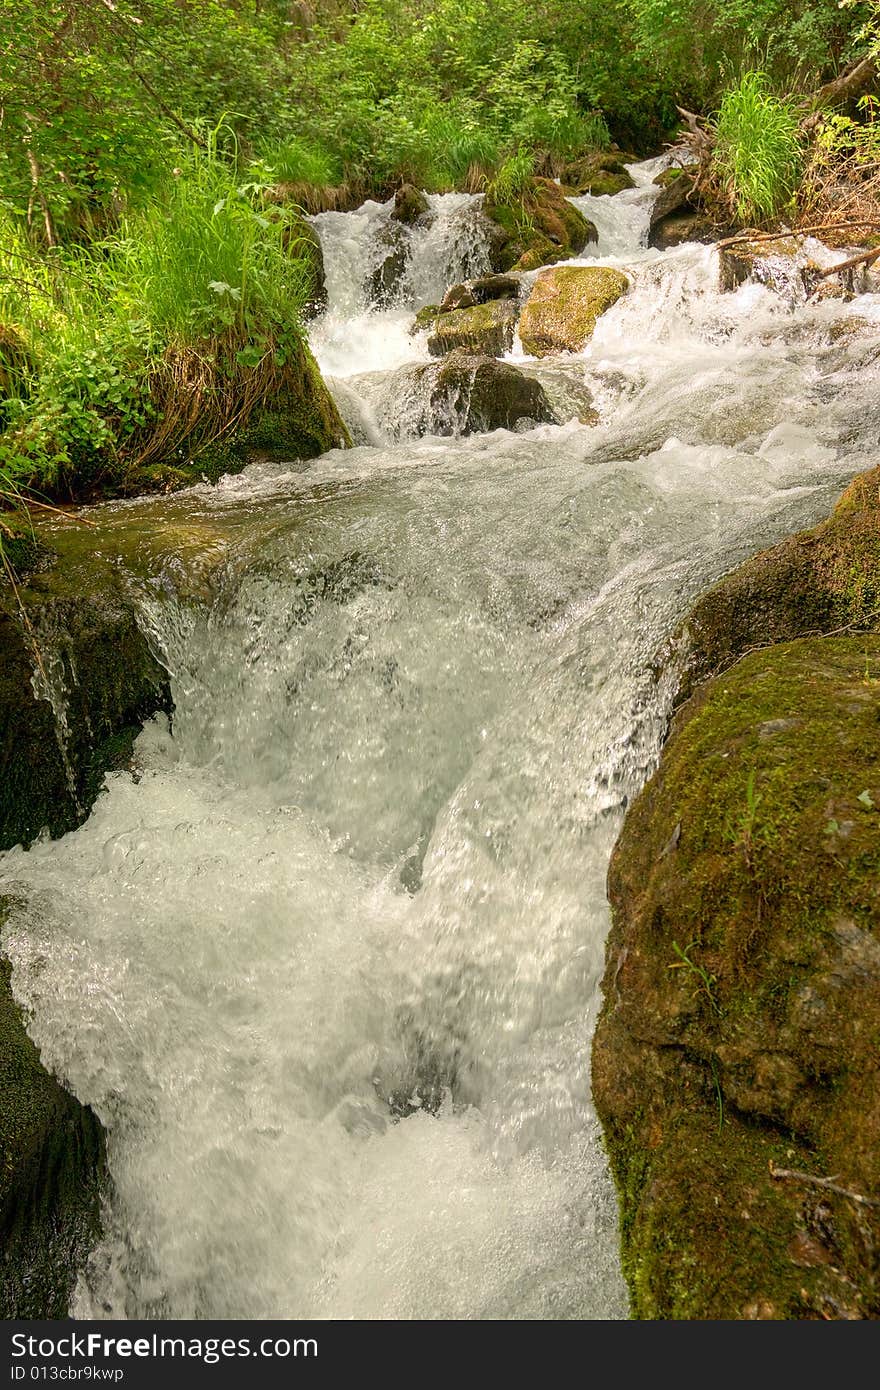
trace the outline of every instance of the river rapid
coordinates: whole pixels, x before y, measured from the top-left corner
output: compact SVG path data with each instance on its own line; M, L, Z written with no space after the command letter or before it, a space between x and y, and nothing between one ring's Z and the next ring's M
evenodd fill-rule
M103 1239L79 1285L71 1312L82 1318L604 1319L626 1317L615 1202L590 1096L589 1060L608 921L604 874L627 803L655 767L676 679L652 660L699 592L752 552L822 517L853 474L877 461L880 296L812 303L788 273L720 295L716 251L696 244L661 253L645 246L659 160L633 167L637 187L613 198L575 200L601 232L582 262L620 265L633 281L581 355L540 364L561 402L572 382L591 393L599 424L564 423L460 437L423 434L419 401L400 395L401 369L428 358L424 338L409 335L416 310L488 263L469 195L432 196L432 225L412 231L409 268L396 306L371 309L364 294L391 204L315 217L327 264L329 309L311 328L314 351L359 446L306 464L266 465L162 501L111 504L92 513L106 530L141 528L143 556L125 561L145 627L171 674L177 714L150 724L137 741L137 770L112 774L87 823L63 839L0 855L0 886L21 896L2 939L42 1057L107 1126L110 1172ZM209 562L163 554L147 540L157 514L210 536Z

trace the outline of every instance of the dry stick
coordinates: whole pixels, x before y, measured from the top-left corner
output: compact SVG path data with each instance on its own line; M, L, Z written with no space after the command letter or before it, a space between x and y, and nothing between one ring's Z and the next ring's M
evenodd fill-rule
M817 1186L853 1201L858 1205L880 1207L880 1201L868 1197L841 1186L836 1180L840 1175L826 1178L813 1175L796 1170L776 1168L771 1159L769 1170L772 1177L778 1180L791 1180Z
M880 217L871 219L855 220L839 223L829 223L793 229L787 229L770 232L746 231L716 243L716 249L723 249L741 242L781 240L787 237L813 235L821 232L838 231L869 227L880 227Z
M818 279L824 279L838 272L852 268L860 264L870 265L880 257L880 247L869 251L862 252L846 260L820 272Z

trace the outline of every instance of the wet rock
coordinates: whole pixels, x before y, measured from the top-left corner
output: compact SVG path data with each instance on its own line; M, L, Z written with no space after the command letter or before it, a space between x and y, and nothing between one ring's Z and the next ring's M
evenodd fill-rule
M781 258L792 259L798 255L799 245L795 238L782 236L772 239L741 240L719 249L719 287L722 292L732 292L748 280L756 280L762 283L772 283L775 265Z
M366 289L369 302L380 308L389 307L402 298L403 285L410 259L410 246L408 233L399 222L391 222L378 234L378 241L382 254L378 264L368 277Z
M0 1315L5 1319L66 1319L74 1284L100 1232L100 1194L105 1175L105 1148L102 1127L91 1110L83 1106L44 1069L10 990L10 964L0 956ZM0 927L5 919L10 900L0 898Z
M520 202L513 206L493 201L488 194L482 211L497 230L491 241L490 250L492 269L499 272L531 270L579 255L589 243L598 240L597 230L567 199L561 187L549 179L532 179Z
M520 321L520 337L525 351L539 357L555 352L566 351L579 352L592 335L598 318L629 288L629 280L621 272L609 267L562 267L541 272L523 309Z
M689 242L713 243L725 235L728 229L719 226L700 204L694 190L695 165L683 168L675 167L663 171L655 180L661 189L652 208L649 229L649 245L656 249L665 250Z
M429 204L426 195L414 186L410 184L404 184L397 191L395 195L394 208L391 214L392 220L407 225L413 225L425 218L429 210Z
M689 242L712 244L718 240L724 233L707 214L697 211L683 211L668 215L655 223L651 228L649 235L649 245L655 249L667 250Z
M501 356L512 348L519 309L518 301L510 299L494 299L484 303L438 315L434 323L433 330L427 341L430 354L437 357L460 348L492 356Z
M635 187L635 182L626 167L626 163L620 156L608 153L599 153L566 165L562 174L562 182L578 195L589 194L593 196L612 196L624 190Z
M411 336L430 330L433 326L441 310L439 305L427 305L420 309L416 314L412 325L409 331Z
M137 623L134 605L111 562L83 552L83 536L73 537L78 554L53 561L51 550L65 552L65 528L55 528L47 537L49 560L19 580L17 599L6 582L0 586L0 849L31 841L44 829L57 836L83 822L108 769L125 765L143 721L158 711L172 709L168 676L153 655ZM34 684L41 695L53 694L63 715L34 693Z
M440 307L441 312L447 312L460 308L468 308L497 299L516 298L519 294L522 280L520 275L510 274L492 274L451 286L446 293Z
M679 711L657 773L631 807L610 866L608 885L613 914L601 1013L593 1048L593 1091L621 1200L624 1265L637 1318L872 1318L880 1313L876 1252L880 1245L880 1207L857 1200L880 1192L880 890L880 811L859 793L880 783L880 744L875 696L865 683L880 662L880 635L807 637L754 652L708 683ZM675 824L682 828L674 854L661 853ZM844 1194L820 1185L830 1178Z
M404 369L400 384L402 402L397 418L407 422L407 431L414 434L463 435L544 422L553 422L555 418L542 385L532 376L515 366L488 356L457 351L450 354L440 363Z

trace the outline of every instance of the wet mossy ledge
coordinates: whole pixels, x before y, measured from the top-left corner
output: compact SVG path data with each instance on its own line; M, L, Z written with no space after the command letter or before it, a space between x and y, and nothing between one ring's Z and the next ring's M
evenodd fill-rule
M40 537L24 538L14 556L30 546L30 568L20 572L14 590L7 576L0 580L0 850L32 842L43 830L57 837L84 821L108 771L125 765L144 720L161 710L171 713L171 695L167 673L154 656L136 620L134 603L112 561L91 551L88 533L72 524L53 528L45 543Z
M93 553L91 536L72 523L52 528L48 539L23 531L5 547L20 574L14 590L8 579L0 580L0 849L31 842L42 832L57 836L83 822L98 793L106 771L126 765L143 721L160 710L172 711L168 678L138 627L133 605L112 562ZM99 1202L105 1167L103 1131L97 1118L44 1069L11 992L9 963L0 956L0 1318L65 1318L74 1282L99 1232ZM8 904L0 895L0 929Z
M593 1045L593 1090L620 1199L623 1261L634 1317L642 1319L859 1319L880 1317L880 737L880 616L875 591L880 530L879 469L855 480L828 521L754 558L703 597L685 625L691 656L676 717L657 772L630 808L608 872L613 924L608 943L603 1006Z

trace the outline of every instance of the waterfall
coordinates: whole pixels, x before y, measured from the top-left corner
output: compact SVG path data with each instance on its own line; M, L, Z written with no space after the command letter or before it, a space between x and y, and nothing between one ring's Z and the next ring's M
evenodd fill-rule
M416 308L485 264L476 199L452 194L430 199L433 218L411 232L406 276L396 304L371 308L365 291L391 204L314 218L324 244L330 305L311 340L346 412L359 420L358 446L303 465L255 465L239 477L163 500L93 509L108 545L115 525L148 530L159 506L183 534L192 513L225 557L209 587L179 584L182 560L126 559L150 635L172 674L176 717L151 723L136 743L137 773L113 772L87 823L71 835L0 856L0 884L16 883L20 899L2 938L41 1055L108 1126L111 1179L105 1235L77 1292L75 1315L180 1318L620 1318L628 1309L617 1253L616 1206L590 1097L589 1056L608 922L604 875L627 804L657 763L675 675L655 676L654 655L698 593L750 553L822 517L846 481L875 459L878 296L805 304L770 282L719 294L717 252L695 244L662 254L644 245L655 165L636 167L637 188L611 199L577 199L601 230L581 261L622 265L632 282L580 355L529 367L591 394L600 420L456 437L390 435L398 372L428 360L423 341L409 334Z

